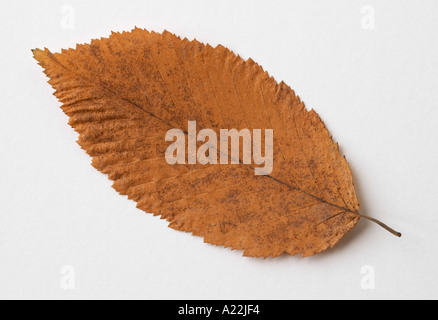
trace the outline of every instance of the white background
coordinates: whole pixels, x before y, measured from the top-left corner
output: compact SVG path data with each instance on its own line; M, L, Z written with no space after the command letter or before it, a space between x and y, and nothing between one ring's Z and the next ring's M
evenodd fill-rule
M438 108L438 2L434 0L400 1L305 0L301 1L180 1L32 1L2 0L0 14L1 28L0 91L0 298L101 299L379 299L438 298ZM32 58L31 48L46 47L55 52L108 34L112 31L130 30L135 26L160 31L166 29L179 35L216 45L220 43L246 58L252 57L279 81L283 80L297 92L309 108L314 108L321 116L347 156L353 171L363 213L380 219L404 233L400 240L371 222L362 221L333 249L310 258L284 256L273 259L243 258L241 253L203 243L202 239L169 229L164 221L136 209L135 204L113 191L110 180L90 166L90 159L75 142L77 135L67 124L68 118L63 114L42 70ZM373 266L375 274L375 289L366 291L361 284L367 274L360 273L364 266ZM63 266L72 266L75 278L75 290L63 290ZM375 29L364 28L370 8L374 10ZM70 30L66 14L74 12L74 28Z

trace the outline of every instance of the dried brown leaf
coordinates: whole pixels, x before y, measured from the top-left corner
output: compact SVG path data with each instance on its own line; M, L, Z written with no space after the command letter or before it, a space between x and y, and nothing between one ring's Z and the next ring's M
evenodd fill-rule
M34 57L44 69L65 113L70 117L69 123L79 134L78 144L93 158L92 165L114 181L113 188L137 202L137 207L167 220L170 227L204 237L206 242L242 250L246 256L260 257L277 256L283 254L311 256L335 245L360 219L358 202L350 169L320 118L314 111L308 111L295 93L283 82L279 84L251 59L246 61L222 46L212 47L196 41L183 40L168 32L161 34L135 28L132 32L114 33L108 38L103 38L60 53L52 53L48 50L34 50ZM212 128L218 132L222 128L274 129L274 164L272 174L264 176L254 176L254 166L242 164L233 165L167 164L164 155L169 143L163 138L170 128L180 128L187 132L188 121L196 120L199 128Z

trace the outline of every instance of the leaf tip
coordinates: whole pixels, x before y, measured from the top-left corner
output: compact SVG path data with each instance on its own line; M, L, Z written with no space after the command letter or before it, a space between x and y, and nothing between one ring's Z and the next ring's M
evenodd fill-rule
M32 52L34 56L39 52L42 51L42 50L38 48L33 48L35 49L31 49L31 53Z
M44 51L38 48L36 48L31 50L33 55L33 58L37 60L37 61L41 63L44 59L45 51L48 51L45 47Z

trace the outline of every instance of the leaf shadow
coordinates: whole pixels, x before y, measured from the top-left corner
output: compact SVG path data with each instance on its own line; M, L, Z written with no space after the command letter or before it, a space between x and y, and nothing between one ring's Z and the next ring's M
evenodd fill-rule
M317 260L325 259L331 257L335 254L339 252L344 250L355 242L360 242L363 238L365 230L369 227L368 221L362 221L365 219L360 219L360 220L355 227L344 235L335 246L324 251L311 257L309 257L306 259ZM354 184L357 195L360 205L360 213L365 215L369 215L366 202L362 201L365 199L364 194L364 190L362 186L358 180L354 179ZM300 255L291 256L287 254L284 254L275 258L281 261L288 259L294 260L297 259L302 259L302 256ZM355 174L356 170L353 163L348 162L350 169L354 178L358 176ZM341 147L339 147L340 154L344 154Z

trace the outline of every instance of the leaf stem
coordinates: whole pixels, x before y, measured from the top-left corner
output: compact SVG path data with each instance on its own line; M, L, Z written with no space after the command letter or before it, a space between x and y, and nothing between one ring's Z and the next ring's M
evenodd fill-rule
M402 235L401 233L396 231L380 221L376 219L365 215L359 214L360 217L371 221L377 224L385 229L394 235L398 237L401 237Z

